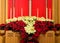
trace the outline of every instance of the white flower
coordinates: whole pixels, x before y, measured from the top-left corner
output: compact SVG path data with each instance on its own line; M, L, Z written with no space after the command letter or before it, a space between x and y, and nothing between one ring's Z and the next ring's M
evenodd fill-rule
M11 23L12 21L13 23L13 19L9 19Z
M53 22L54 22L54 20L50 20Z
M54 22L54 20L48 19L45 20L48 21Z
M43 17L37 19L41 21L45 21L47 20Z
M7 18L6 23L10 23L10 19L8 19Z
M29 20L33 20L33 18L29 18Z
M29 24L29 22L27 21L22 20L27 24Z
M23 20L23 17L18 17L18 19L17 17L18 21Z
M18 20L15 16L12 20L13 21L17 21Z
M33 35L36 31L33 26L31 26L27 25L25 28L26 33L31 34L32 33Z
M35 20L37 20L37 17L33 16L32 18Z
M30 20L29 19L28 15L27 17L26 15L23 19L26 21Z

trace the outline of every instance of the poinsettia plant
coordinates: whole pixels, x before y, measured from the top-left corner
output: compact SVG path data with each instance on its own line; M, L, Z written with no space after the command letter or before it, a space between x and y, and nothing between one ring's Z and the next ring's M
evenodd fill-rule
M14 17L13 19L8 19L6 20L6 24L4 25L0 25L1 29L3 26L5 30L11 30L20 32L20 34L22 38L21 43L39 43L37 39L41 33L44 34L49 30L53 30L56 31L58 27L59 29L60 27L60 25L55 25L53 22L53 20L42 18L44 17L38 18L34 16L32 17L17 17L19 18Z

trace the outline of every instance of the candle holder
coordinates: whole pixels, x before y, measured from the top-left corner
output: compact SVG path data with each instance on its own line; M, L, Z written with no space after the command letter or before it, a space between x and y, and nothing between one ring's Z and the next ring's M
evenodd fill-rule
M32 4L32 0L29 0L29 16L32 16L32 10L31 12L32 6L31 8Z
M10 19L12 19L12 8L10 8Z
M23 8L21 8L21 18L23 15Z
M37 19L39 16L39 8L37 8Z

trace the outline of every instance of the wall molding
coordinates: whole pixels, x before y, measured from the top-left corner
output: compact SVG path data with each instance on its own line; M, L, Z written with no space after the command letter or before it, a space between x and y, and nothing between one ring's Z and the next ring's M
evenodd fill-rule
M59 0L52 0L52 4L53 2L52 7L52 17L55 22L55 23L59 23Z
M4 6L6 6L5 2L6 3L5 1L7 0L0 0L0 24L1 24L5 23L6 19L6 7Z

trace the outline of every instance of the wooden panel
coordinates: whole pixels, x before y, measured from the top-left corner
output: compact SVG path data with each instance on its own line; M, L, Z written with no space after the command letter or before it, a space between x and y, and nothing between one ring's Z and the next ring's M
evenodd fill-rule
M15 42L14 39L14 33L10 30L8 31L6 31L5 38L5 43L14 43Z
M59 7L57 6L59 6L58 2L59 4L58 0L52 0L52 5L53 3L52 8L52 17L55 22L55 23L59 23Z
M55 43L55 32L53 31L48 31L46 34L46 43Z
M6 0L0 0L0 24L5 23L5 19L6 15L5 17L6 11L6 7L5 9L6 3L5 5L6 1L5 3Z
M56 41L54 42L59 43L60 43L60 31L56 31Z
M0 1L0 25L1 23L1 0Z
M40 36L38 38L39 43L55 43L55 32L53 31L50 31L46 32L46 34L40 34Z
M4 30L0 30L0 43L4 43L4 36L5 38L4 33L5 31Z
M6 30L5 39L5 43L20 43L20 38L21 40L19 32L14 32L10 30L8 30L7 32Z
M3 36L0 36L0 43L4 43L4 39Z
M20 43L21 37L20 38L20 33L18 32L14 32L14 43Z
M40 34L40 36L38 38L39 43L46 43L46 34Z
M59 25L60 23L60 0L59 1Z
M52 19L54 20L55 19L54 16L54 0L52 0Z
M5 18L6 17L5 14L6 16L5 8L6 10L5 5L6 7L5 1L7 0L1 0L1 17L2 23L5 23Z
M8 18L8 0L6 0L6 21Z

